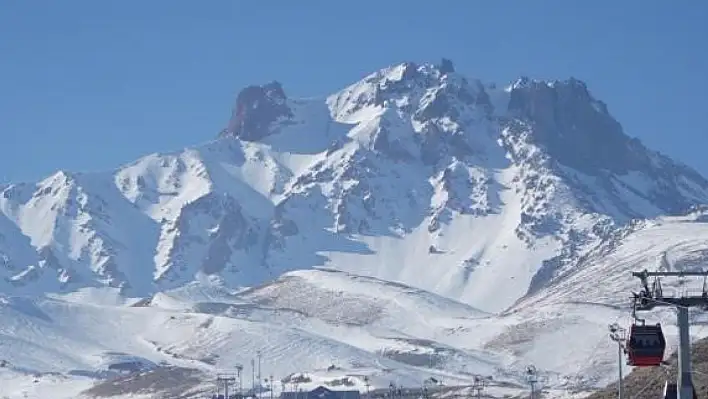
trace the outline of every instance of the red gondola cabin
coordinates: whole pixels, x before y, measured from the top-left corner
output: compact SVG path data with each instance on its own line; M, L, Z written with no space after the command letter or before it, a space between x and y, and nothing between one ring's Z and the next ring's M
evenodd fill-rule
M630 328L630 333L626 345L626 350L628 357L628 365L642 367L659 366L663 360L664 354L666 347L666 342L660 324L652 325L641 325L633 324Z

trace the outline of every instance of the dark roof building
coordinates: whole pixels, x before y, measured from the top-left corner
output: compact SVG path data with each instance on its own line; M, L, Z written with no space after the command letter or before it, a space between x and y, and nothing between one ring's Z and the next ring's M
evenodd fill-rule
M311 391L289 392L282 392L279 399L361 399L361 393L357 390L345 391L331 390L322 386L320 386Z

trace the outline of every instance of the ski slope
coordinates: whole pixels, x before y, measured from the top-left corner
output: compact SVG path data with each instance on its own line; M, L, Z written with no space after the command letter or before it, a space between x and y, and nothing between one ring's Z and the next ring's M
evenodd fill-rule
M264 373L282 379L300 373L310 376L310 387L347 377L355 387L363 387L363 376L369 376L374 387L385 388L391 380L406 386L418 386L431 375L449 385L468 385L475 374L488 375L515 388L496 386L505 393L523 390L525 366L533 363L542 373L548 386L556 390L598 387L610 382L616 374L616 352L612 342L607 339L607 325L615 321L625 324L630 321L626 292L636 287L627 276L654 256L666 256L674 267L686 266L705 242L699 238L708 236L708 225L699 217L667 218L642 226L588 265L577 276L521 302L504 314L492 314L414 287L331 269L288 272L272 283L248 289L234 290L217 283L201 282L157 294L148 300L123 299L116 290L94 289L49 298L3 297L0 314L4 358L9 364L1 374L7 382L3 390L40 392L72 375L66 397L72 397L111 373L123 363L149 371L164 363L200 371L208 377L241 363L247 367L261 350ZM671 312L656 312L652 317L664 323L670 349L675 347L677 339ZM601 272L618 284L590 285L591 280L582 281L583 276ZM695 339L708 335L701 326L693 329ZM211 381L205 377L199 389L209 389ZM667 281L665 290L675 287Z
M490 353L468 347L457 347L432 340L461 323L478 326L488 322L490 315L459 303L413 288L332 271L293 272L269 286L240 293L227 293L217 287L195 287L158 294L152 300L131 305L104 300L95 305L77 300L77 295L36 300L20 297L4 297L0 314L4 359L9 363L5 378L13 374L41 379L40 385L50 384L61 375L77 376L76 386L86 388L86 378L101 379L115 373L112 368L121 366L149 371L164 363L201 370L212 375L220 370L233 368L235 364L247 364L262 350L264 371L281 379L297 372L311 374L321 383L347 376L361 387L363 376L369 376L375 385L386 386L390 380L412 387L431 376L458 384L470 379L470 371L492 375L502 360ZM16 377L15 389L24 390L22 378ZM5 395L13 383L2 388Z

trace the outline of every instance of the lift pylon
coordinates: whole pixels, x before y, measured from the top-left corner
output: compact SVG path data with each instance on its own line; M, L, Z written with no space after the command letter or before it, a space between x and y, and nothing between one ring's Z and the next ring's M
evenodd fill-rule
M675 307L677 311L677 321L679 332L679 339L677 389L677 399L692 399L696 397L692 381L691 370L689 309L693 306L708 310L708 294L706 282L708 281L708 271L676 272L650 272L646 270L639 272L632 272L633 276L641 279L642 289L639 293L633 293L635 318L636 318L636 311L648 311L658 307ZM664 296L660 281L660 277L704 277L702 294L697 296L684 295L680 296ZM656 278L650 290L648 281L650 277Z

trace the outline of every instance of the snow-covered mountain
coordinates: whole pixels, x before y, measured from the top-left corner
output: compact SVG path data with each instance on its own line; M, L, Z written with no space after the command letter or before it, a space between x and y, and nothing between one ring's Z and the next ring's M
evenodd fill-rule
M634 282L626 274L633 268L685 267L708 246L701 204L708 204L708 181L692 169L649 149L625 134L604 103L592 97L584 83L575 79L548 82L522 78L503 88L459 75L447 59L440 65L404 63L383 69L325 98L291 99L278 82L246 88L239 94L229 124L214 141L169 154L153 154L110 172L85 174L62 171L37 183L19 183L0 188L0 290L6 297L0 325L0 342L15 342L5 357L20 370L85 373L99 368L105 353L119 353L209 370L248 361L258 346L271 348L280 375L345 363L344 370L394 370L399 380L412 381L433 370L464 382L463 363L472 371L521 382L510 370L532 362L567 379L596 367L577 363L594 352L561 334L577 334L590 341L603 338L605 325L624 310L592 304L617 305ZM601 381L613 372L610 353L607 364L591 382ZM94 351L82 357L75 353L89 341ZM549 356L547 343L568 344ZM41 344L45 330L53 342ZM443 361L424 353L443 353ZM608 278L613 284L598 284L598 278ZM204 290L220 292L205 298Z

